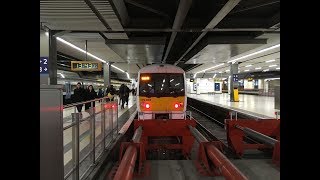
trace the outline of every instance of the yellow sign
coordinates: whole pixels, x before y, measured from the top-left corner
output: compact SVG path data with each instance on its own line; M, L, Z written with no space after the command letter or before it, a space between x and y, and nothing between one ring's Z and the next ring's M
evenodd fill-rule
M71 61L71 70L74 71L100 71L102 70L102 66L101 62L87 61Z

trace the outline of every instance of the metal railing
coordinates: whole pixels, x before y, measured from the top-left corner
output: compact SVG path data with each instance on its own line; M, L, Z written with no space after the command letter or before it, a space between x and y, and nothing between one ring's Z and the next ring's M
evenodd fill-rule
M97 162L103 153L109 146L114 139L114 134L118 134L118 101L108 101L108 97L97 99L83 102L70 104L64 106L64 114L71 114L71 116L64 116L64 123L63 131L64 141L64 180L80 180L84 178L91 168L95 166ZM86 111L77 112L77 106L85 106Z

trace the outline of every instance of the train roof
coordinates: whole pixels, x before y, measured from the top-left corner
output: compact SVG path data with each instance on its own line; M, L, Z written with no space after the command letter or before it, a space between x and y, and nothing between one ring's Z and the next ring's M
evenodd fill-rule
M144 67L140 69L139 73L185 73L185 72L182 68L169 64L151 64L153 65L149 65Z

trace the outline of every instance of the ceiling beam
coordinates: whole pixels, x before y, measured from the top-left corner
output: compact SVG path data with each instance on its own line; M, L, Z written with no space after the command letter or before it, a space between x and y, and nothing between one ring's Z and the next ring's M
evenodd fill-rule
M121 22L123 26L127 26L129 24L130 18L128 15L127 9L123 0L108 0L114 11L118 18Z
M233 9L241 0L229 0L216 15L209 23L205 28L206 29L212 29ZM177 65L190 50L205 36L207 32L202 32L200 35L181 57L173 64L176 65Z
M191 32L189 33L198 32L257 32L272 33L276 33L276 28L224 28L204 29L197 28L189 29L183 29L163 28L124 28L124 30L122 31L117 31L119 30L113 31L114 30L106 31L95 31L97 30L91 31L72 30L71 33L96 33L100 32L105 33L115 33L134 32L156 32L154 33L161 32Z
M257 39L252 38L254 37L242 36L209 36L207 40L207 44L267 44L267 39L261 39L263 38Z
M172 29L180 30L191 6L192 2L192 0L180 0L177 12L175 18L174 23ZM168 45L166 49L165 55L162 61L162 63L165 63L172 46L177 34L177 32L172 32L171 35Z
M244 8L236 11L231 12L230 14L233 14L245 11L254 9L270 5L278 3L280 3L280 1L271 1L273 2L263 3L249 7Z
M280 12L278 12L272 16L268 21L267 27L273 27L279 24L280 26Z
M152 8L138 3L132 0L125 0L126 3L130 4L135 6L146 10L152 12L156 14L167 18L170 19L170 16L167 14L158 10L156 10Z
M106 28L107 30L111 30L110 26L109 26L103 17L100 13L92 3L91 0L84 0L85 2L97 17Z
M105 40L105 42L107 45L110 44L143 44L148 45L146 44L159 45L164 45L166 40L165 37L132 37L129 39L109 39Z

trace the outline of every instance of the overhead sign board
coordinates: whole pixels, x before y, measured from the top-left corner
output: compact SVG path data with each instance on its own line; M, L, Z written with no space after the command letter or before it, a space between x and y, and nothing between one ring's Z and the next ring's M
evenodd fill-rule
M102 70L102 66L101 62L87 61L71 61L71 70L74 71L100 71Z
M40 57L40 74L49 74L48 63L49 58L47 57Z

